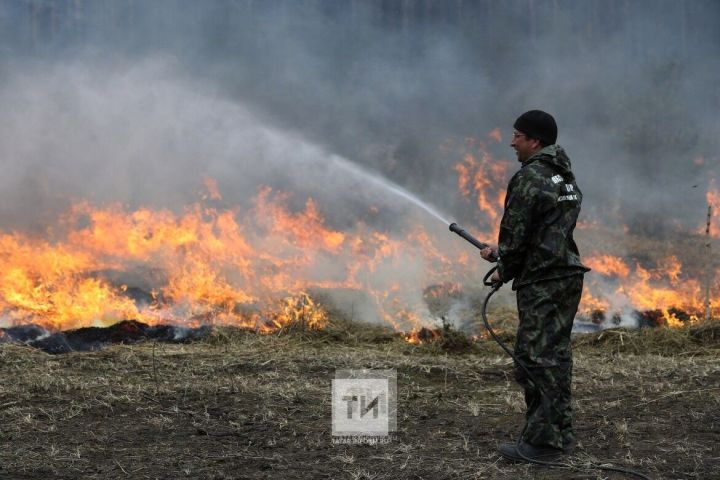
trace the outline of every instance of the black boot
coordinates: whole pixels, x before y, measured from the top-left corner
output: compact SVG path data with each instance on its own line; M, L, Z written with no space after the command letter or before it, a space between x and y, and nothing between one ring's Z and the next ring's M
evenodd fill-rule
M546 462L554 462L561 458L563 454L563 450L551 447L535 446L522 440L519 444L513 443L502 444L498 449L500 454L509 460L521 462L527 462L527 459Z

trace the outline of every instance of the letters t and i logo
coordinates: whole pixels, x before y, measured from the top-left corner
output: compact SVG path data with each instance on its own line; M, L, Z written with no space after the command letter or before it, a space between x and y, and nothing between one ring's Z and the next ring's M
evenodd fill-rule
M396 431L396 405L397 391L395 370L338 370L332 382L332 437L366 437L377 440L388 437L390 433Z

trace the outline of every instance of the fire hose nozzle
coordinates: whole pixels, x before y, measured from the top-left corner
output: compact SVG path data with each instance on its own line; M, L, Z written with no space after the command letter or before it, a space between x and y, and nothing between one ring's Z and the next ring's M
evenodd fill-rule
M457 234L479 249L481 250L487 248L489 245L478 240L456 223L452 223L449 227L449 230Z
M461 227L456 223L453 223L449 225L449 230L457 234L473 245L478 249L482 250L490 246L489 245L478 240ZM497 258L495 258L490 261L497 261Z

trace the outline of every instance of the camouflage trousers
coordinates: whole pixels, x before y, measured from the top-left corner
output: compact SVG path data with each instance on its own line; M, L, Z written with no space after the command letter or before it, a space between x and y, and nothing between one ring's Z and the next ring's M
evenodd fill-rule
M537 446L566 447L574 441L571 400L572 358L570 339L573 321L580 301L583 284L583 274L558 279L539 282L524 286L517 290L517 303L519 314L519 324L515 346L515 354L531 374L532 380L525 370L516 365L516 380L524 388L526 407L526 423L523 433L523 440Z

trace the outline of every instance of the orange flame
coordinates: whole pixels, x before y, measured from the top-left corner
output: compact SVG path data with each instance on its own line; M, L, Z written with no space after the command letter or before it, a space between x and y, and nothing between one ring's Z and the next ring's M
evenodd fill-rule
M430 343L437 340L441 338L442 336L439 330L426 328L422 328L418 329L403 334L403 338L409 343L417 345L426 343Z
M177 213L168 210L143 208L128 210L118 203L99 208L87 202L77 202L50 232L48 240L18 233L0 233L0 310L4 323L35 323L58 330L90 325L105 325L124 319L137 319L151 324L166 321L177 323L229 323L268 332L296 322L311 328L322 328L327 322L327 311L310 296L308 289L355 289L367 292L376 305L379 316L397 329L420 328L431 320L422 304L421 288L412 292L419 282L437 282L452 274L454 250L448 256L435 239L419 225L412 227L401 240L359 224L351 231L342 232L328 227L316 203L308 198L300 212L288 208L289 194L262 187L249 210L223 210L196 203ZM214 181L206 180L206 199L219 200L221 196ZM144 292L143 301L132 296ZM407 285L407 276L413 276L413 284ZM414 271L402 273L415 263Z
M407 341L425 341L433 321L426 302L434 298L459 296L464 282L478 284L478 256L471 255L465 243L433 233L417 223L404 228L401 234L376 230L361 222L343 231L329 226L313 198L304 199L299 209L290 208L292 196L263 186L248 209L216 207L222 198L215 180L205 178L203 200L180 211L144 208L129 210L118 203L97 207L86 201L75 203L43 237L20 233L0 232L0 321L13 324L36 323L54 329L106 324L125 319L137 319L145 322L208 323L234 324L266 332L292 325L321 329L329 322L326 308L312 297L315 289L351 289L364 292L377 309L378 316L398 331L412 329ZM684 323L675 311L682 308L694 322L700 317L703 299L701 282L688 275L678 256L668 256L643 264L603 252L584 258L592 269L580 310L608 310L621 303L638 310L659 310L670 327ZM477 238L494 242L497 237L509 167L508 161L493 159L487 151L488 142L503 140L499 130L491 131L487 141L465 140L461 160L453 167L458 175L458 191L479 214ZM706 198L714 208L712 235L720 237L720 194L712 181ZM586 228L598 228L597 222L585 222ZM717 275L713 293L720 287Z
M595 272L605 276L613 276L623 278L627 277L630 271L629 267L618 257L609 255L599 255L597 256L590 256L583 259L583 262Z
M505 195L505 185L508 179L507 174L510 164L505 160L495 160L487 149L487 142L478 142L478 149L473 149L475 142L466 142L467 151L462 155L462 160L453 166L458 176L458 189L463 196L469 199L474 198L477 207L482 216L479 220L490 228L488 233L491 238L496 238L499 231L499 225L504 205ZM488 134L489 139L499 143L502 139L500 129L495 129Z
M594 311L608 311L611 302L606 298L608 294L615 298L615 302L628 304L638 311L659 311L667 326L678 327L684 324L672 310L681 310L688 314L689 323L695 323L701 318L702 306L701 282L695 279L683 278L681 262L674 256L660 258L656 263L655 268L649 269L636 264L633 270L619 258L607 255L587 257L587 265L594 269L593 273L601 275L607 281L617 282L614 292L609 292L599 286L597 280L591 281L583 296L580 311L587 313ZM594 290L605 291L605 298L596 296Z
M593 271L586 278L586 286L580 309L585 314L598 311L605 312L612 308L632 309L639 311L661 311L665 322L671 326L679 326L683 321L673 312L677 309L684 311L692 323L698 319L702 310L701 280L683 275L683 265L675 255L657 259L655 266L649 269L633 263L631 259L602 253L583 258L585 262ZM481 214L480 223L485 228L477 237L495 243L504 202L505 187L508 179L509 162L494 159L488 152L487 142L473 140L465 142L460 161L454 165L459 193L466 198L475 200L477 211ZM712 179L707 196L708 203L713 205L713 219L711 235L716 238L720 235L720 194ZM577 226L579 231L590 229L602 230L598 219L580 219ZM488 136L489 140L501 141L500 131L496 128ZM621 228L626 235L630 229L624 224ZM716 304L712 309L715 316L719 310ZM464 259L456 262L463 264L468 260ZM719 285L714 285L713 292L717 291Z

